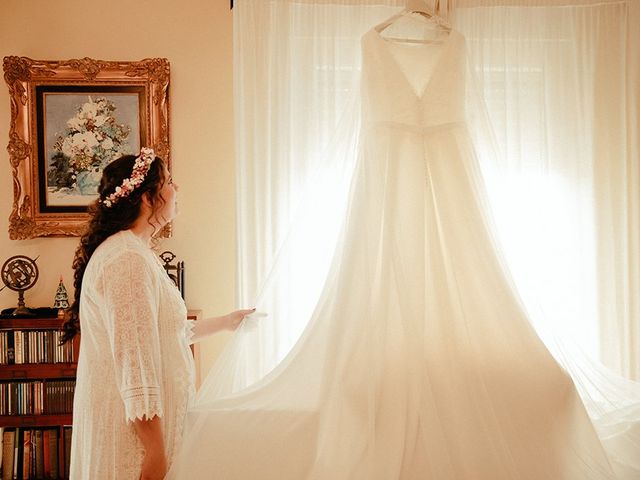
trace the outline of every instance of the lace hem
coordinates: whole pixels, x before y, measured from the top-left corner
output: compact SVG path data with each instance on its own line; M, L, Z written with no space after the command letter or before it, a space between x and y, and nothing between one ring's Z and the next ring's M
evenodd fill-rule
M159 387L139 387L141 388L130 389L123 393L123 398L125 409L125 417L127 422L132 422L136 420L149 420L156 416L161 417L165 416Z

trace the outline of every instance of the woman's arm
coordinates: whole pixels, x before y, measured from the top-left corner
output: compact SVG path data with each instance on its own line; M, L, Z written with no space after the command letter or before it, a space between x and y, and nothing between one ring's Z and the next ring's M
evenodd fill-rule
M225 330L236 330L244 318L246 316L254 312L255 308L253 309L237 310L226 315L198 320L193 327L193 333L192 342L197 342L215 333Z
M160 417L155 416L150 420L143 420L137 419L133 422L135 430L144 447L145 451L140 480L160 480L164 479L167 469L167 462L163 437Z
M102 306L106 319L105 324L112 353L117 386L123 402L124 418L108 419L114 422L131 422L144 448L144 456L140 478L146 480L163 479L167 469L167 462L163 438L161 418L164 414L162 390L163 371L162 367L158 313L158 297L157 280L161 279L148 264L147 260L138 252L126 250L112 257L103 267L104 302Z

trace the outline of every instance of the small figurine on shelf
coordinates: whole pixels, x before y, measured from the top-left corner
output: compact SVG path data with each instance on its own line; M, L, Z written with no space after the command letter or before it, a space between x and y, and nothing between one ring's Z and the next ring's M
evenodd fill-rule
M64 310L69 307L69 300L67 291L63 283L63 279L61 275L60 279L59 284L56 291L55 300L53 308L57 308L59 310L58 314L59 318L64 316Z

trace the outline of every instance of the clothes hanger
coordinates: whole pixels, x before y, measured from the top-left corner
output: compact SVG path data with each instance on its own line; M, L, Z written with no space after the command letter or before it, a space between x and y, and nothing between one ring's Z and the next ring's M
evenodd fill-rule
M375 27L378 33L380 33L399 19L405 17L416 18L415 15L419 15L429 22L434 24L437 28L446 33L449 34L452 28L449 22L431 9L426 0L407 0L405 9ZM415 43L429 43L428 39L426 41L410 39L400 39L403 41ZM437 10L439 4L439 0L436 1L435 5Z
M450 31L452 27L450 23L443 17L437 13L439 10L440 4L440 0L435 0L435 4L433 9L430 8L426 0L407 0L405 11L412 13L418 14L435 23L443 29Z

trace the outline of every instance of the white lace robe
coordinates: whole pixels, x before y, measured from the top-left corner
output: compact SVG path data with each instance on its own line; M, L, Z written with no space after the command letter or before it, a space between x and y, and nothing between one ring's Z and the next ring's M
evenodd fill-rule
M187 320L185 305L177 289L168 277L155 254L137 237L129 231L122 231L106 239L95 251L88 264L84 275L80 304L81 340L74 405L70 479L97 480L106 479L139 480L144 450L131 422L135 419L161 417L167 458L170 464L180 443L186 410L194 391L194 366L189 344L192 322Z

